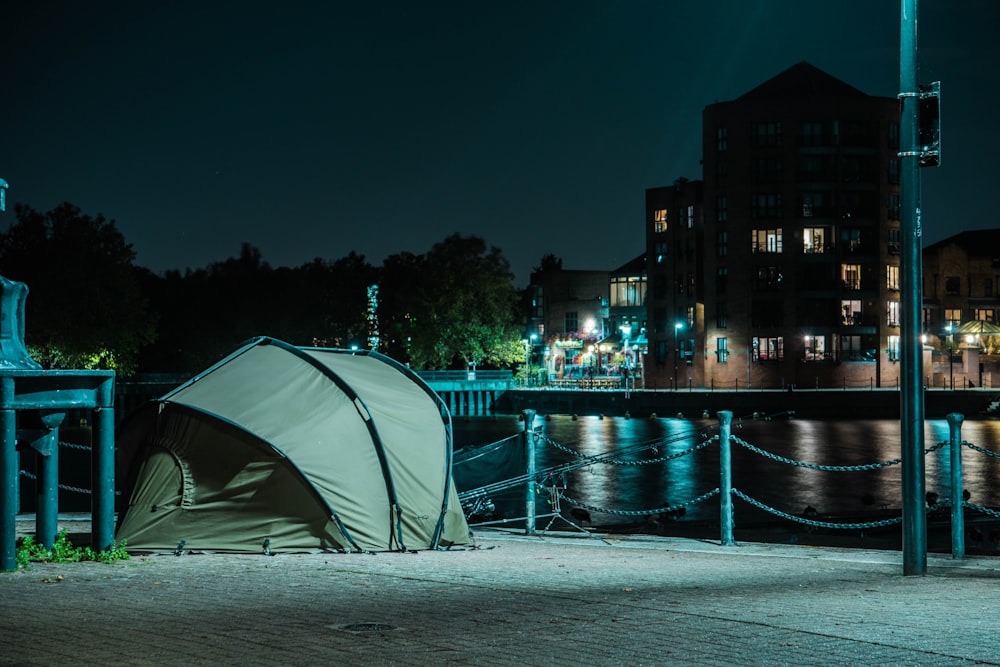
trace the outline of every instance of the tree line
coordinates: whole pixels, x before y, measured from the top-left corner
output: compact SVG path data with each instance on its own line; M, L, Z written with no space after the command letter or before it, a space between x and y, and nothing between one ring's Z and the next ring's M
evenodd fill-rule
M372 335L378 332L377 350L418 370L460 368L473 362L483 367L504 368L523 358L523 296L514 288L511 267L501 251L477 236L449 235L424 254L399 252L375 267L355 252L334 261L318 258L294 268L270 266L254 246L244 243L238 255L199 269L171 270L158 274L135 264L135 252L112 220L88 215L69 202L43 214L22 203L15 207L16 220L0 237L0 275L27 284L25 341L33 358L47 368L113 368L126 377L138 372L194 373L203 370L254 336L265 335L303 346L369 348ZM371 287L377 285L377 299L373 299Z

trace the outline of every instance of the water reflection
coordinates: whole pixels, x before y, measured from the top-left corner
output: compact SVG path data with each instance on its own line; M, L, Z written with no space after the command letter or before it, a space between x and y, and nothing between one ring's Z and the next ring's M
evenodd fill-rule
M902 503L901 464L869 471L836 472L793 466L766 458L739 444L732 443L733 487L781 511L800 515L808 505L822 512L855 516L884 509L898 510ZM594 465L567 473L567 494L590 505L618 512L638 512L686 502L719 486L719 444L715 443L692 454L653 465ZM735 422L732 433L745 442L778 456L824 466L855 466L890 461L900 457L900 427L895 420L779 420ZM589 457L636 445L659 442L658 450L622 457L631 461L660 457L692 448L709 432L717 432L716 420L640 419L552 416L535 422L545 437ZM989 507L1000 506L1000 461L963 446L962 455L964 484L972 502ZM455 423L456 447L491 442L523 430L517 417L469 418ZM926 489L946 498L950 492L950 466L948 446L926 455ZM962 439L993 452L1000 452L1000 421L965 421L962 430ZM539 440L537 453L538 469L567 463L575 457ZM503 515L523 516L524 490L520 489L494 499ZM718 499L714 498L689 508L685 520L718 520ZM926 421L925 447L950 439L946 420ZM737 523L774 519L770 515L736 499ZM594 513L595 524L635 523L643 519L639 516ZM546 513L543 495L537 512Z

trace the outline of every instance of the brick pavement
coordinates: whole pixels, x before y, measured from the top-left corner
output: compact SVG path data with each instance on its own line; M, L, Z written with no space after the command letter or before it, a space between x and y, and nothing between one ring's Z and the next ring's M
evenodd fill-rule
M531 538L505 531L480 531L478 549L444 552L361 554L245 555L199 554L144 556L113 564L34 565L27 571L0 574L0 665L188 665L211 664L327 665L351 662L362 665L655 665L812 664L835 665L947 665L1000 664L999 597L1000 559L988 557L959 561L931 554L927 577L903 577L900 552L752 544L723 547L714 542L677 538L620 536L606 542L563 533Z

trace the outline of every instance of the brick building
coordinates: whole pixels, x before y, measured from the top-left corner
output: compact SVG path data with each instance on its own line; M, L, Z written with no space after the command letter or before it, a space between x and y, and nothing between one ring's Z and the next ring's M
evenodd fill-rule
M699 181L680 180L673 186L646 191L647 255L649 259L649 353L646 366L646 386L700 386L720 388L807 386L896 386L899 379L899 106L896 98L870 96L808 64L801 62L734 100L710 105L703 111L703 178Z

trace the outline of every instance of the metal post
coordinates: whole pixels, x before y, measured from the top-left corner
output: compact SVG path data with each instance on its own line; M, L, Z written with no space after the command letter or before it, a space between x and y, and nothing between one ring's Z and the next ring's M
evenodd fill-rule
M92 445L92 548L97 551L106 551L112 546L114 539L114 490L115 486L114 463L114 407L105 407L96 409L93 426Z
M58 428L46 432L35 447L38 475L37 480L36 537L39 543L48 550L54 546L58 520Z
M945 416L949 424L950 438L951 496L952 514L952 553L953 559L965 559L965 545L963 482L961 454L962 441L961 436L961 428L964 416L958 413L950 413Z
M0 454L0 484L4 485L0 505L0 571L16 570L16 517L18 498L18 479L19 475L16 445L16 418L14 410L2 409L0 413L0 430L2 430L2 444L3 450ZM5 390L9 381L10 396L13 394L13 378L2 378Z
M925 575L927 568L927 536L925 494L924 444L924 398L921 385L922 369L922 346L920 342L921 289L922 277L920 198L919 97L916 67L917 59L917 0L901 0L900 94L901 222L902 241L901 256L901 368L903 381L901 388L901 442L903 489L903 547L904 575Z
M535 411L530 409L521 411L524 423L523 444L526 460L526 473L527 477L526 490L526 512L525 535L535 535L536 508L535 504L536 488L536 462L532 424L535 416Z
M721 543L724 547L734 545L733 532L733 512L731 474L731 444L730 440L733 411L721 411L717 413L720 423L720 509Z

